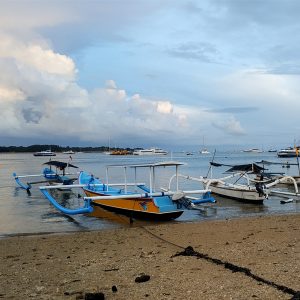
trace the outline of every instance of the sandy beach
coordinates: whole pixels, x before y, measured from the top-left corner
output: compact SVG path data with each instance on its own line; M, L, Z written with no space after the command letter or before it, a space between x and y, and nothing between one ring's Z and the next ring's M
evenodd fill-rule
M109 230L53 235L17 236L0 240L1 257L0 272L0 298L7 299L93 299L128 299L297 299L297 291L300 291L300 214L295 215L273 216L195 223L174 223ZM188 246L192 247L185 251Z

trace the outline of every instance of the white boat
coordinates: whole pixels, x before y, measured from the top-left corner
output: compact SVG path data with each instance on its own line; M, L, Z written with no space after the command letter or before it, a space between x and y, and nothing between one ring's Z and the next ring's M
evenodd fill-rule
M205 187L211 189L212 193L220 196L225 197L244 202L261 203L268 198L268 191L265 187L265 183L271 180L264 181L261 177L261 179L254 179L250 178L251 174L255 176L265 169L255 164L246 164L244 165L235 165L225 172L232 174L221 178L202 178L202 181ZM215 167L226 166L230 166L211 162L211 166L217 166ZM242 183L237 183L238 181L243 179L245 181ZM237 178L232 182L229 180L233 178Z
M204 136L203 138L203 145L202 150L199 151L201 155L202 154L210 154L210 152L208 150L205 146L204 141Z
M280 157L297 157L298 155L298 149L296 148L290 148L292 147L284 149L283 149L277 152L277 156Z
M202 154L210 154L210 153L207 149L203 149L199 152Z
M64 151L63 154L75 154L75 152L71 150L67 151Z
M50 150L46 150L44 151L36 152L32 155L37 156L56 156L56 154Z
M168 153L168 152L159 148L152 148L148 149L140 149L134 150L133 155L167 155Z
M252 149L248 149L242 150L242 152L253 153L262 153L263 151L257 148L250 148Z
M222 178L206 178L200 177L198 180L203 182L205 189L210 189L213 194L229 198L243 202L256 203L261 203L271 195L275 195L281 197L291 197L300 198L297 183L295 178L291 176L281 176L277 178L270 178L264 177L264 168L259 166L255 163L242 165L236 165L232 166L211 162L211 166L219 167L222 166L232 167L225 172L232 173L232 174ZM281 183L287 184L286 183L294 185L294 193L277 188ZM246 181L241 184L236 183L242 179ZM233 183L229 181L233 178L237 178Z

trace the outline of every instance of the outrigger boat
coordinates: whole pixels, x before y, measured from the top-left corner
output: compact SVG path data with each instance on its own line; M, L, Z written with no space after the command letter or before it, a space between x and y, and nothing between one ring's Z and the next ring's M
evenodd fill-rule
M26 190L29 192L33 184L47 183L52 185L55 184L71 185L77 178L78 174L65 173L66 168L79 168L72 164L59 161L51 161L51 160L43 164L49 166L44 168L41 174L23 175L17 175L16 173L12 173L16 182L21 188ZM43 180L36 181L24 183L21 179L28 178L32 178L37 177L43 178ZM70 175L76 175L76 177L71 178ZM52 169L55 167L55 170Z
M210 195L210 190L206 189L183 191L179 189L179 184L178 167L183 163L171 161L173 162L163 162L148 164L122 165L112 165L106 167L106 183L86 172L81 171L78 180L79 184L62 186L44 186L39 188L45 196L57 209L66 214L72 214L89 213L93 212L94 206L98 206L104 209L129 216L130 219L135 218L147 220L170 220L178 218L189 204L197 205L201 203L216 202ZM68 209L60 205L50 194L50 189L61 188L82 188L86 196L84 198L84 204L81 208L73 209ZM171 177L168 189L162 188L156 190L156 169L160 167L175 167L176 171L175 175ZM108 178L108 171L112 168L119 168L123 169L125 179L123 183L109 183ZM137 170L143 168L148 168L149 172L149 187L142 183L137 182ZM134 171L134 183L127 182L127 171L130 169ZM176 178L175 189L171 190L172 180ZM203 197L189 197L194 194L199 194Z
M254 163L239 165L229 165L212 162L210 163L210 170L212 173L212 166L218 167L225 166L231 168L225 172L233 174L220 178L206 178L202 177L193 179L203 182L205 189L211 189L212 194L219 195L219 196L229 198L243 202L255 203L260 204L265 200L269 198L269 195L274 195L285 198L290 197L294 197L299 198L300 196L297 184L294 178L290 176L282 176L275 178L270 177L270 173L265 173L265 168L261 167ZM292 192L275 189L270 189L288 181L291 181L296 191ZM282 200L281 203L291 202L290 198L287 200ZM239 183L237 182L243 179L245 183ZM233 181L234 178L234 183L229 180Z
M269 173L265 174L265 175L273 180L281 179L281 184L288 185L294 185L294 181L298 184L296 185L300 185L300 168L298 158L297 159L297 163L293 163L288 161L284 162L275 162L262 160L258 162L255 163L260 164L264 165L262 166L275 165L279 165L283 168L290 169L292 165L293 166L297 166L299 175L288 175L283 172L271 173ZM292 176L293 180L291 178Z
M254 164L236 165L229 165L212 162L210 164L211 178L203 177L193 177L182 175L181 176L188 179L200 182L202 183L205 189L210 189L212 194L221 196L244 202L261 203L268 198L268 190L264 188L264 184L271 181L270 180L266 181L254 179L250 179L250 174L259 174L264 169L259 166ZM231 173L230 175L220 178L212 178L212 166L219 167L223 166L232 167L225 173ZM245 183L239 183L237 182L244 178Z
M264 181L262 177L258 178L257 176L260 176L264 168L261 167L255 164L231 165L227 165L210 162L211 166L219 167L224 166L231 167L224 173L231 173L231 175L226 176L222 178L215 179L211 178L203 179L203 184L204 182L206 188L210 188L212 191L212 193L222 196L245 202L257 203L261 203L268 198L268 191L265 187L265 184L270 180ZM243 179L244 183L238 183ZM250 178L254 175L257 178Z

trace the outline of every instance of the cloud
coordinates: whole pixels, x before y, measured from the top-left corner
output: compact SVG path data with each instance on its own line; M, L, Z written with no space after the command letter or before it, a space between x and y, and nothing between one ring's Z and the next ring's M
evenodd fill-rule
M106 143L109 137L127 145L149 141L167 143L194 143L204 135L211 137L212 142L243 142L276 135L278 140L291 135L291 140L299 135L297 123L299 107L299 40L298 36L300 4L290 0L288 5L268 0L263 2L256 0L245 3L238 1L152 1L78 1L74 3L55 0L47 2L28 1L2 1L0 15L0 135L26 138L51 137L55 140L67 140Z
M17 63L17 67L21 68L26 66L26 68L30 68L42 73L49 74L53 74L60 75L74 79L75 73L75 66L73 61L69 57L53 52L53 50L42 46L40 44L32 43L27 43L21 42L12 36L6 34L0 33L1 44L0 51L0 58L7 60L10 59L14 59Z
M245 131L242 127L239 121L234 118L235 117L231 117L227 120L223 121L217 121L213 122L213 126L216 128L220 129L224 132L228 133L228 134L236 136L245 135Z
M0 46L0 66L2 70L10 70L0 77L0 134L23 137L56 136L60 139L74 137L87 142L100 142L107 141L108 137L124 142L128 137L146 139L161 139L178 135L183 133L183 124L186 118L183 114L177 114L172 103L168 100L160 99L156 100L144 98L137 94L131 96L123 89L119 89L114 80L107 80L104 87L100 87L88 92L76 83L77 72L74 61L70 57L54 52L44 41L41 45L34 41L23 42L9 35L1 34L2 42Z
M172 114L173 110L173 106L172 105L169 101L160 101L158 102L157 103L157 112L164 114Z
M294 77L277 74L270 74L264 69L242 69L233 73L228 74L218 81L219 91L222 91L222 94L226 96L227 103L235 104L234 106L242 104L240 103L251 103L255 107L274 109L277 107L281 107L283 102L296 105L296 107L300 106L298 99L300 88L298 84L298 78Z

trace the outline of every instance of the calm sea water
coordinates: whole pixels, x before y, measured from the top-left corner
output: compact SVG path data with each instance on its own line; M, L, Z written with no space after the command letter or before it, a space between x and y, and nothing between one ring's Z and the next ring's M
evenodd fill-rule
M97 210L94 216L79 215L70 217L59 213L44 197L40 192L37 185L32 188L30 195L16 185L11 173L24 174L37 174L42 172L43 163L49 160L44 157L35 157L30 153L22 154L0 154L0 238L16 234L57 233L90 230L97 230L130 226L139 226L147 222L135 221L133 225L129 224L128 218L101 210ZM209 162L212 158L212 154L205 155L197 153L190 155L183 153L173 153L167 156L159 157L127 156L113 156L100 153L77 153L72 156L72 163L78 166L80 170L88 171L101 178L105 178L105 165L117 164L156 162L170 159L185 162L180 171L191 176L207 176ZM272 214L300 213L300 202L295 202L282 205L279 198L272 197L261 205L247 204L228 199L218 197L216 205L204 205L202 210L186 210L181 217L171 222L199 222L207 220L254 216L260 216ZM253 153L231 152L220 152L215 155L214 161L229 164L249 163L262 160L277 161L284 161L277 158L276 153ZM80 202L77 192L58 192L57 197L62 201L73 205ZM168 178L174 173L174 169L163 168L157 173L162 173L156 179L160 186L167 186ZM111 182L123 182L124 171L120 169L114 169L110 172ZM299 173L297 166L292 166L289 170L280 166L272 167L272 171L287 172L291 175ZM148 172L139 171L138 175L141 181L148 183ZM184 189L192 188L196 189L203 188L197 183L186 182ZM59 154L53 159L67 162L69 156L65 154ZM223 176L224 168L213 170L214 177ZM133 175L128 171L128 177L133 181ZM295 162L295 159L289 159L290 162Z

